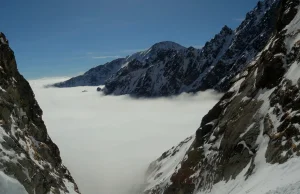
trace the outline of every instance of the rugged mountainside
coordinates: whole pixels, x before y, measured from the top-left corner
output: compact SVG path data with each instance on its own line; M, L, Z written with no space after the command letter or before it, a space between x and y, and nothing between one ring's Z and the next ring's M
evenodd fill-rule
M109 79L105 82L105 93L117 95L128 94L136 96L162 96L175 95L184 92L195 92L200 90L213 89L221 91L227 91L230 85L230 81L236 74L240 72L249 61L253 60L254 56L264 47L274 27L274 11L278 1L272 0L266 0L259 3L255 9L247 14L246 18L238 28L234 31L226 26L210 41L206 43L204 47L200 50L189 48L182 52L161 52L158 59L149 63L141 68L131 69L124 67ZM131 62L136 64L136 61Z
M7 40L4 34L0 33L0 125L0 193L29 194L46 194L79 193L78 189L68 170L62 164L58 147L53 143L47 133L46 128L42 119L42 111L36 101L33 93L29 84L18 71L13 51L10 48Z
M126 62L126 58L121 58L114 60L103 65L98 66L93 68L89 70L85 73L76 77L74 77L66 81L54 84L53 86L58 87L65 87L86 86L95 86L104 85L105 81L113 74L117 72Z
M281 0L275 12L276 25L266 46L244 70L235 77L233 85L230 89L208 114L202 120L201 125L194 136L187 139L163 154L158 160L153 162L148 169L145 194L202 194L206 193L213 194L227 193L236 194L294 194L299 193L300 185L300 123L300 9L300 0Z
M155 60L160 52L169 51L169 50L178 51L183 50L186 48L174 42L165 41L155 44L149 49L145 51L138 52L132 55L125 58L120 58L107 63L103 65L100 65L96 67L91 69L82 75L72 78L66 81L54 84L53 86L58 87L66 87L87 86L95 86L104 85L107 80L125 66L126 66L132 61L137 60L144 63L150 60ZM138 68L140 67L135 67Z
M248 13L245 19L237 29L233 31L226 26L213 39L206 43L202 49L186 48L171 42L164 42L156 44L146 51L137 53L130 56L124 60L120 59L119 69L113 67L114 71L105 72L101 70L96 72L96 69L106 69L111 63L104 64L104 67L99 66L89 71L82 76L76 77L65 82L56 84L55 86L64 87L83 85L99 85L105 83L104 93L108 94L119 95L127 94L146 97L175 95L184 92L194 92L209 89L215 89L223 92L228 90L231 84L230 80L248 64L266 44L274 28L274 16L278 0L266 0L258 3L254 10Z

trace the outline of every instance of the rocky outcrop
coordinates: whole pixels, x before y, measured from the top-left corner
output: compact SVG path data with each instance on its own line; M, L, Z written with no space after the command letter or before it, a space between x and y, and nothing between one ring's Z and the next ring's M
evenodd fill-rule
M23 193L20 188L20 193L37 194L50 194L75 193L79 194L78 188L69 172L65 166L63 166L58 147L52 141L48 134L42 118L42 111L35 99L34 94L29 84L18 71L13 51L12 51L4 34L0 33L0 151L0 169L3 173L0 174L1 178L6 177L6 184L1 184L0 191L16 192L9 190L15 188L5 188L11 182L19 182L24 188Z
M239 182L245 182L263 169L262 164L269 168L280 165L300 156L300 72L300 27L299 23L300 17L299 0L281 0L275 10L276 15L275 20L275 27L267 44L251 63L247 65L245 70L240 73L234 78L232 87L214 107L202 120L200 128L197 130L195 139L190 138L164 154L158 160L153 162L149 168L147 181L148 185L144 193L149 194L174 194L209 193L214 190L217 184L223 183L224 187L218 193L243 193L237 183L232 186L225 187L227 182L239 177ZM169 162L175 162L175 167L165 174L162 169L168 169ZM252 188L245 193L251 193Z

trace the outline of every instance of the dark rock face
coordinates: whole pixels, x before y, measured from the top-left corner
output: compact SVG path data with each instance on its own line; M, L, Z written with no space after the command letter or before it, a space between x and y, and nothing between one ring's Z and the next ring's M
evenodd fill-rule
M68 170L62 164L58 147L54 144L48 135L46 128L42 119L42 111L36 101L32 90L29 84L18 71L13 51L10 48L4 34L0 33L0 123L0 169L7 175L19 181L24 187L29 194L44 194L49 193L53 194L68 193L79 193L78 189Z
M162 172L158 169L165 169L161 158L156 161L149 167L148 178L150 184L144 192L148 194L188 194L200 191L209 191L218 182L236 178L245 168L246 170L243 175L245 179L252 176L257 165L257 158L271 164L287 162L289 159L300 156L300 127L299 123L300 107L300 80L299 29L297 25L300 15L298 8L300 0L281 0L275 10L276 28L272 31L273 36L267 41L267 46L256 56L254 61L248 64L245 69L234 78L234 84L215 107L203 118L200 128L197 130L195 139L190 142L191 146L186 151L179 161L171 176L165 176L165 180L159 179L156 175ZM161 156L166 160L173 161L179 154L175 153L173 157L166 155Z

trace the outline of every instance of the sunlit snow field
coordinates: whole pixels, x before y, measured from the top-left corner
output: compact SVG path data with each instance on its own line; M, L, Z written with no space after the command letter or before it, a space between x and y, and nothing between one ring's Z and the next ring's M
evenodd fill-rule
M199 126L202 118L213 106L217 102L221 95L211 91L199 93L193 96L185 94L172 98L147 99L133 99L127 96L104 96L96 91L96 87L54 88L46 88L42 86L64 80L67 78L52 78L48 79L31 80L30 83L34 91L36 98L44 112L43 118L53 141L59 146L64 164L68 167L79 186L83 194L132 194L132 190L143 182L143 175L149 163L159 157L162 153L194 133Z

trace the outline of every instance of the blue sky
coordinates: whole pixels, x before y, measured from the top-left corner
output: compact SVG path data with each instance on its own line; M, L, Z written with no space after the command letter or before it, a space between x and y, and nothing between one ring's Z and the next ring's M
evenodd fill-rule
M0 31L5 33L16 56L20 72L28 79L56 76L69 76L84 72L90 68L104 63L118 57L124 57L135 52L149 47L157 42L168 40L176 42L185 46L194 46L199 47L218 33L225 24L232 28L236 28L247 13L257 4L258 0L191 0L185 1L179 0L61 0L42 1L38 0L22 1L18 0L1 1L0 10Z

